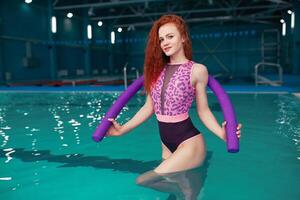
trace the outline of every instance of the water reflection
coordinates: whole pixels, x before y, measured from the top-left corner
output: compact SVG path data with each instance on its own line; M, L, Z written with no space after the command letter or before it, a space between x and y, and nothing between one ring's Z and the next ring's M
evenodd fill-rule
M15 152L16 151L12 148L6 148L8 149L3 149L4 152L6 152L8 153L5 153L6 159L5 163L7 163L11 160L12 160L11 154Z
M158 174L152 170L145 173L138 177L137 182L138 185L156 190L162 192L169 193L167 200L176 199L176 200L180 199L189 200L196 200L200 193L204 185L205 180L207 175L207 171L209 166L209 160L211 159L212 153L208 151L206 159L203 165L198 168L193 169L179 172L172 173Z
M16 148L12 154L10 154L11 157L19 159L24 162L32 162L45 161L57 163L62 164L57 167L92 167L102 169L110 169L116 171L135 173L139 173L139 174L152 169L159 164L159 161L144 161L128 159L112 159L108 157L104 156L89 156L82 154L74 154L56 155L52 154L49 150L38 150L34 151L26 150L23 148ZM5 149L0 149L0 158L7 158Z
M276 118L276 134L291 138L296 147L296 151L300 153L300 129L299 122L300 118L299 111L300 111L299 106L300 105L298 99L294 98L293 96L279 95L275 102L275 106L276 104L278 108L278 110ZM298 154L296 159L300 160L300 155Z
M212 156L211 152L207 152L207 157L204 163L201 167L194 169L180 172L164 174L157 174L152 170L161 162L157 161L144 161L129 159L114 159L104 156L87 156L83 154L76 154L54 155L48 150L44 150L32 151L21 148L14 149L0 149L0 158L6 158L11 157L19 159L24 162L32 162L45 161L59 163L58 167L92 167L102 169L110 169L114 171L126 172L142 174L137 180L139 185L170 194L168 199L185 199L190 200L197 199L203 187L206 178L210 160ZM38 184L38 178L35 183Z
M1 147L5 147L7 144L9 140L9 135L6 134L7 131L11 130L11 127L7 126L6 117L6 108L0 108L0 135L3 139L1 146Z

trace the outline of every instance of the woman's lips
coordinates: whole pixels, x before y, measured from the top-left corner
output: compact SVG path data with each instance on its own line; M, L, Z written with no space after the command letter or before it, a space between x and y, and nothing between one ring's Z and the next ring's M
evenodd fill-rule
M165 53L166 52L170 50L172 48L170 47L166 47L168 48L164 48Z

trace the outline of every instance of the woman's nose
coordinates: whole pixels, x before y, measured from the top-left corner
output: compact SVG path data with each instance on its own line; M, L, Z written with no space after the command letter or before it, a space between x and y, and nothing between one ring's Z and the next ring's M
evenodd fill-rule
M165 40L162 42L162 45L165 46L163 47L168 46L169 42Z

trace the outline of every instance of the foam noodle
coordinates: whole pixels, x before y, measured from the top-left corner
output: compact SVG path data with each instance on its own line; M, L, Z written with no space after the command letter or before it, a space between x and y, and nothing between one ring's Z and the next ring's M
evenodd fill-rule
M221 107L225 121L227 121L226 128L226 132L227 148L228 152L234 153L239 151L239 142L236 133L237 122L234 110L228 95L226 93L220 84L211 76L209 76L208 86L213 92L217 98ZM100 124L97 128L93 135L93 140L97 142L101 141L103 139L112 123L107 118L115 118L119 114L122 109L131 98L133 96L134 96L143 85L144 77L142 76L133 82L121 95L110 108L108 112L105 115Z

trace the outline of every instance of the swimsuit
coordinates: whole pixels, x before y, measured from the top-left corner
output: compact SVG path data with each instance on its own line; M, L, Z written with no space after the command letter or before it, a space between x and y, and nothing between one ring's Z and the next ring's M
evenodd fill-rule
M168 148L173 153L181 143L186 140L201 133L195 127L189 117L188 112L191 106L196 93L195 89L191 83L191 75L194 62L190 61L183 64L179 64L175 65L167 64L159 76L157 81L151 88L151 95L153 103L154 110L158 121L160 136L162 141Z

